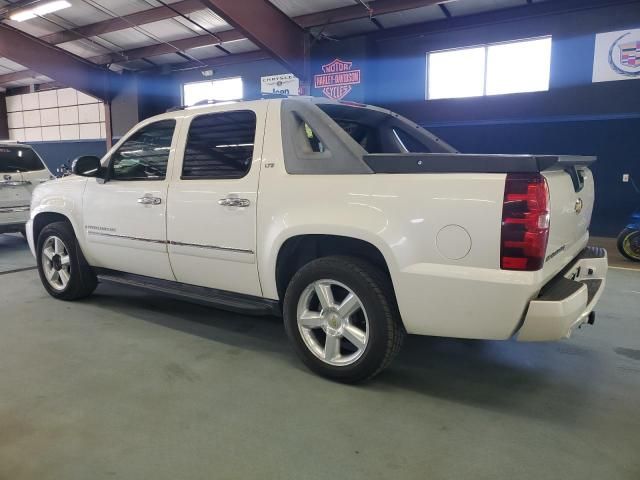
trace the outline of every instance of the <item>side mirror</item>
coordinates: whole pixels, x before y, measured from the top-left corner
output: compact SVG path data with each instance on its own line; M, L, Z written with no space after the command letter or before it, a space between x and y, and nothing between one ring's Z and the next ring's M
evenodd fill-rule
M102 170L100 162L100 158L95 156L81 156L73 160L71 167L71 172L76 175L88 177L100 177L101 172Z

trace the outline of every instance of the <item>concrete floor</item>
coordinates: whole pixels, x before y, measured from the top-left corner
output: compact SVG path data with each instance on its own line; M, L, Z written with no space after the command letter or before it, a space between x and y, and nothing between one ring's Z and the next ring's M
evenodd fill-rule
M310 374L290 352L280 319L247 317L102 284L93 298L72 304L51 300L41 287L35 270L0 274L0 479L260 479L549 479L640 479L640 273L612 268L595 327L582 328L569 342L534 344L411 337L396 362L373 382L355 388L332 383ZM12 264L0 250L0 264Z
M36 266L36 262L29 249L27 242L21 234L0 234L0 272L12 271Z

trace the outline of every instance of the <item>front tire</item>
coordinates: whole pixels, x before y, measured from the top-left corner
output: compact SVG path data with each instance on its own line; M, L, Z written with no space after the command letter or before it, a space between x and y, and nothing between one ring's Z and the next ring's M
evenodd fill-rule
M628 228L626 228L618 235L617 244L618 249L623 256L632 261L640 262L640 230Z
M345 383L356 383L372 378L386 368L400 349L405 333L396 304L390 278L370 263L354 257L332 256L314 260L300 269L288 285L284 301L284 318L286 332L303 362L313 371L322 376Z
M68 222L56 222L45 226L38 237L37 246L37 259L39 275L44 287L51 296L58 299L69 301L86 297L92 294L97 286L97 279L93 271L86 261L77 242L73 229Z

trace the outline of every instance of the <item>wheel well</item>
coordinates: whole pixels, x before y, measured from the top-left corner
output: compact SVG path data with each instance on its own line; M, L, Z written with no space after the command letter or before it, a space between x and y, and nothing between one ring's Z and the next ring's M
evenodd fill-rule
M295 273L306 264L318 258L335 255L347 255L365 259L377 267L390 277L390 273L386 262L380 250L370 243L362 240L349 237L330 235L302 235L289 238L279 250L276 265L276 282L279 299L282 301L288 285Z
M48 212L38 214L34 219L33 226L33 239L35 244L37 245L38 238L43 228L47 225L56 222L68 222L71 226L71 223L67 217L63 215L58 213Z

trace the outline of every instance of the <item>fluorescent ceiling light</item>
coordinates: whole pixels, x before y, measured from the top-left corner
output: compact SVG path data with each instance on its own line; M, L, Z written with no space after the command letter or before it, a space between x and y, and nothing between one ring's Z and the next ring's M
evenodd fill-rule
M64 9L73 6L67 0L56 0L54 1L46 2L29 9L21 10L11 15L10 19L18 22L22 22L28 20Z

